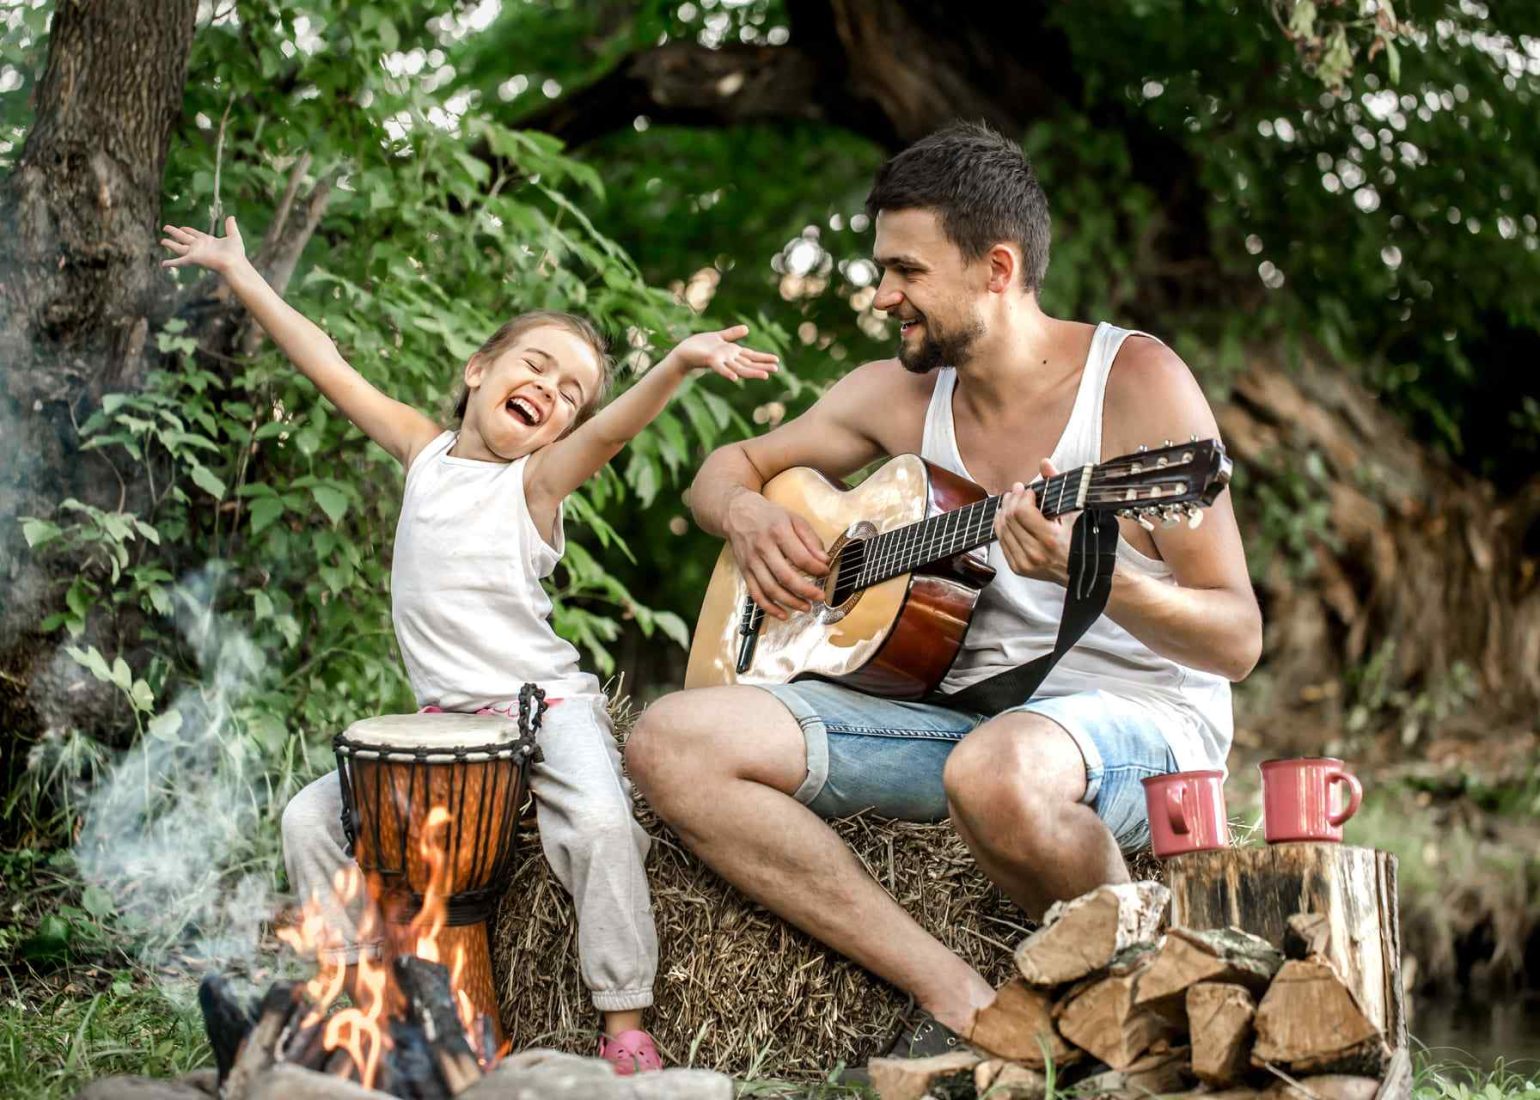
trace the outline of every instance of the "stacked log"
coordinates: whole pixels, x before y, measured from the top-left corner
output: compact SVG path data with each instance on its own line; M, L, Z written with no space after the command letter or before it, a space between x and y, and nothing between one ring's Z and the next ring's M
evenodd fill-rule
M1056 1088L1073 1086L1077 1094L1225 1096L1229 1100L1252 1097L1397 1098L1409 1095L1404 1048L1366 1009L1358 988L1363 969L1345 974L1338 960L1353 949L1333 943L1330 912L1302 912L1272 919L1286 932L1272 941L1240 927L1165 927L1170 893L1157 882L1105 886L1053 909L1015 951L1017 975L1000 986L995 1002L979 1012L964 1038L969 1046L929 1060L873 1059L871 1078L883 1100L978 1096L1040 1100Z

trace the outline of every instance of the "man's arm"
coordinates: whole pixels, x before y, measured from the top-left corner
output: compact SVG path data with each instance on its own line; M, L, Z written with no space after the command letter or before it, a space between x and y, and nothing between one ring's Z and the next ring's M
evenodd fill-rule
M1153 537L1158 554L1171 569L1176 585L1160 582L1119 562L1105 614L1153 651L1185 665L1238 681L1248 675L1261 655L1262 621L1248 573L1230 495L1226 490L1206 512L1196 531L1181 524L1168 528L1157 525ZM1133 452L1141 443L1157 447L1164 439L1219 438L1215 417L1190 371L1172 351L1154 341L1130 337L1121 351L1110 375L1104 409L1104 456ZM1001 508L1001 543L1014 572L1066 584L1070 524L1045 520L1028 491L1013 492Z
M825 574L829 563L819 537L802 518L767 500L761 493L767 481L793 466L810 466L834 478L852 473L886 453L876 422L876 411L891 407L897 365L882 362L865 364L838 381L804 414L764 435L718 448L703 463L690 489L690 508L701 528L729 540L753 600L768 613L784 620L787 608L806 610L822 590L806 578Z

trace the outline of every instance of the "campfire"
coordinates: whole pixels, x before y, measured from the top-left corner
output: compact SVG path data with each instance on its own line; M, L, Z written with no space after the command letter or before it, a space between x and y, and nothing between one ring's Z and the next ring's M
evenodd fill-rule
M455 944L450 960L443 958L450 871L444 839L451 816L443 806L432 808L419 842L419 854L430 872L420 908L407 924L380 919L375 906L367 906L358 934L362 942L384 940L384 958L360 957L350 981L348 966L337 959L335 935L328 929L319 899L307 899L296 922L278 932L279 938L303 958L315 958L318 969L307 982L278 982L255 1004L242 1000L224 978L211 974L200 986L200 999L225 1098L243 1097L260 1077L282 1064L347 1080L369 1089L404 1098L451 1097L471 1086L508 1052L508 1044L499 1045L500 1026L492 1013L479 1011L465 984L467 960L463 945ZM368 887L357 867L340 872L332 884L336 902L350 904ZM337 1008L345 992L352 1003Z

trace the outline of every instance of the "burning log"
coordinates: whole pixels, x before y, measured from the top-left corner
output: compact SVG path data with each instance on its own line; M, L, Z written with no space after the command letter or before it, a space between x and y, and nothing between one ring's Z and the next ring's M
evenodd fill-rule
M457 1094L481 1078L482 1070L467 1040L451 986L449 971L442 965L411 956L402 956L394 960L393 967L396 979L408 1003L408 1012L418 1020L434 1062L450 1094Z
M250 1000L238 996L228 981L219 975L210 974L201 981L198 990L198 1000L215 1060L218 1078L221 1083L225 1080L234 1064L239 1047L257 1022L258 1016L257 1006Z
M1078 898L1056 904L1046 913L1044 925L1029 936L1016 951L1017 968L1031 985L1049 987L1081 979L1108 965L1115 955L1134 944L1151 941L1158 933L1170 894L1163 885L1149 881L1103 886Z
M414 1100L446 1100L451 1094L440 1075L431 1047L421 1027L412 1022L398 1018L390 1020L391 1049L385 1059L393 1081L391 1091Z
M271 987L262 998L254 1024L241 1044L230 1071L223 1084L224 1100L245 1100L255 1081L273 1067L278 1038L303 1000L300 988L293 983L281 982Z

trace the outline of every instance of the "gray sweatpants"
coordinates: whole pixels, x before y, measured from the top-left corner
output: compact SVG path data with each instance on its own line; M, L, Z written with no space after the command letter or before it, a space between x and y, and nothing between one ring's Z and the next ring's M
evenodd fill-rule
M551 704L537 739L544 759L531 768L531 786L537 801L540 842L554 873L575 901L581 974L599 1011L622 1011L650 1006L659 953L644 862L651 841L634 817L630 785L622 774L620 756L602 695L576 695ZM336 771L307 785L287 804L282 817L283 850L291 887L300 898L316 897L341 944L335 953L341 961L355 962L362 951L378 951L379 943L359 943L357 933L365 898L346 908L331 902L333 875L351 865L341 821L341 792Z

